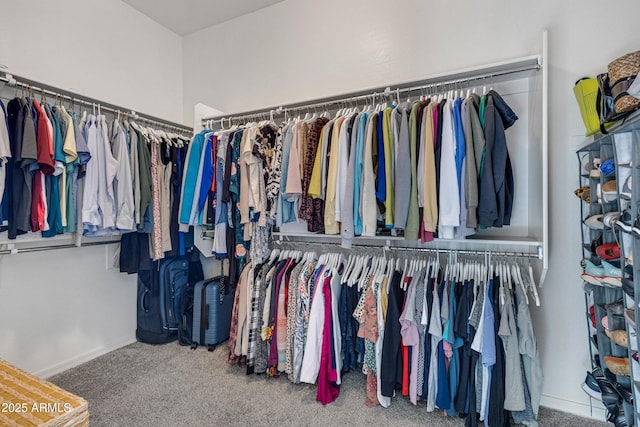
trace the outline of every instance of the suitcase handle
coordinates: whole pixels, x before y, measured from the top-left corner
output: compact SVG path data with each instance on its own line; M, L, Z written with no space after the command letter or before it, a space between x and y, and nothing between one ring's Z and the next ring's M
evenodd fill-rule
M141 308L144 312L148 312L149 310L148 306L145 303L149 292L146 288L142 296L140 303Z
M205 330L208 330L209 328L209 304L206 304L205 307L204 316L204 320L203 324L205 325Z

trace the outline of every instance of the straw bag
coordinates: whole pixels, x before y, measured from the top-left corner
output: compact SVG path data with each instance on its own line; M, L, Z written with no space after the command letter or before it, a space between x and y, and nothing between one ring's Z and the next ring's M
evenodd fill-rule
M628 94L627 90L631 85L640 71L640 51L636 51L625 55L612 61L608 66L608 72L610 85L611 95L614 101L616 113L625 113L633 111L640 107L640 100Z

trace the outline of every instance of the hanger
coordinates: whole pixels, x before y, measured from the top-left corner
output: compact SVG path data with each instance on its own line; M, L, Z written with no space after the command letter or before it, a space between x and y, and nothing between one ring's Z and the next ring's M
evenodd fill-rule
M520 286L524 296L525 300L526 303L529 304L529 299L527 293L527 286L521 274L520 270L520 266L517 264L515 264L514 267L516 275L518 278L518 282Z
M533 271L531 264L529 259L529 262L528 268L530 283L536 304L536 306L540 306L540 300L538 292L536 283L534 278Z
M348 283L349 286L353 286L360 276L361 273L363 268L364 262L364 257L361 255L359 255L356 260L356 263L354 268L350 275Z

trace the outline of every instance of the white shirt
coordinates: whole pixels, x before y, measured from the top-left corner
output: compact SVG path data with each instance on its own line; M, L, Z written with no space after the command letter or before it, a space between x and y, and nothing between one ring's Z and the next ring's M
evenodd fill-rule
M447 238L452 239L454 236L454 227L460 226L460 204L455 153L456 142L454 136L452 109L453 101L448 100L445 105L443 111L443 119L441 151L440 183L439 204L439 234L441 238Z
M342 222L342 216L343 200L345 192L347 177L347 173L349 158L349 139L347 134L348 124L352 119L354 115L351 115L345 119L340 129L338 149L338 162L336 184L335 211L335 220L338 222ZM354 128L351 132L355 132Z
M102 228L106 229L114 227L116 222L116 211L114 183L118 167L118 162L113 156L110 147L106 119L104 115L99 115L97 119L98 121L98 141L99 159L102 159L99 163L99 188L98 201L102 215Z
M115 186L116 216L116 228L125 231L131 231L135 229L135 204L133 190L133 185L130 160L128 154L126 138L124 130L117 119L112 124L111 148L114 158L118 161L118 166L116 171Z
M89 114L84 130L88 148L92 159L87 163L84 181L83 203L82 210L82 220L84 225L97 228L101 226L101 218L98 200L99 165L100 159L98 145L98 131L95 120L95 116Z
M325 277L331 273L325 265L318 276L314 291L309 317L309 322L300 378L301 382L312 384L316 382L320 367L324 321L324 296L322 286Z

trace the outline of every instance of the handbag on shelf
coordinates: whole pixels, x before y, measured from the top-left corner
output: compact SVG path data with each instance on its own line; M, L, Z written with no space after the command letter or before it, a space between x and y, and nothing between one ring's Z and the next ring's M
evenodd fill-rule
M600 130L600 119L597 107L598 92L599 88L597 79L585 77L576 82L573 89L576 100L579 106L581 116L586 129L586 136L590 136L596 133Z
M640 51L636 51L622 56L614 60L608 64L608 71L610 91L613 100L615 113L619 114L624 113L628 113L637 110L640 106L640 99L630 95L627 91L634 81L640 70Z

